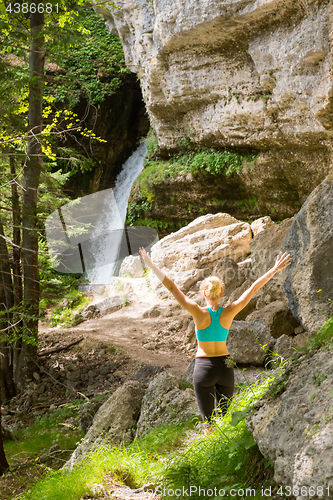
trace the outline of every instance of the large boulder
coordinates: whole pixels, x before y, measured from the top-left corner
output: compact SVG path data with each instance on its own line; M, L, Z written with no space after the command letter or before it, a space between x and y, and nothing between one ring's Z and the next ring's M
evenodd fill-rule
M176 377L165 371L156 376L150 383L142 401L142 406L140 416L137 427L136 438L140 437L144 435L154 428L166 423L177 423L189 419L195 415L200 415L195 396L192 389L181 390Z
M224 279L226 272L234 271L230 263L232 261L237 268L236 261L243 260L250 252L249 244L252 238L252 232L249 224L241 222L227 214L219 213L215 215L208 215L200 217L187 226L167 236L154 245L151 252L153 262L166 272L181 290L185 292L199 288L200 282L206 277L216 273ZM152 273L151 280L152 288L163 298L171 295L164 288L156 277ZM240 277L237 283L241 283L243 278L241 273L236 272Z
M279 224L275 224L264 231L260 232L254 237L250 243L252 268L252 281L258 278L268 271L275 264L276 256L283 253L285 246L285 240L292 223L292 219L285 219ZM285 271L278 273L256 293L257 308L261 308L270 303L277 300L283 301L287 301L283 285L285 278Z
M284 249L292 255L292 264L286 269L287 277L285 283L285 288L291 312L307 330L315 333L327 319L327 314L332 315L332 304L333 290L333 261L332 257L333 243L333 175L331 174L313 191L295 217L285 242Z
M71 468L87 453L93 448L106 442L113 445L128 444L133 438L132 432L140 411L141 403L144 394L145 386L138 381L128 381L122 386L118 388L100 408L94 417L92 425L83 440L74 452L69 460L66 464L67 467Z
M311 498L332 498L333 484L333 443L332 394L333 374L332 351L320 350L311 357L305 357L293 366L290 373L279 381L280 390L284 391L281 395L275 398L257 403L257 411L246 420L247 426L257 443L262 454L274 462L274 479L277 484L294 488L303 486L306 493L297 495L298 500L309 498L309 487L312 491ZM321 496L319 487L323 488Z
M123 302L124 300L123 295L116 295L114 296L105 298L105 299L97 303L96 306L99 315L105 315L110 314L118 310L123 306Z
M127 275L128 276L134 278L140 278L144 276L144 272L143 267L141 260L142 259L138 256L128 255L123 261L120 268L119 272L119 276Z
M208 267L213 268L216 261L224 257L230 257L236 259L240 259L244 256L249 254L250 250L249 244L252 238L251 228L249 224L238 221L229 215L219 213L219 214L200 217L184 228L167 236L154 245L151 252L152 259L158 266L177 271L183 271Z
M276 341L271 336L268 328L264 320L258 320L253 321L234 321L231 325L227 342L227 346L232 359L234 362L243 364L264 365L266 355L265 353L267 349L271 349Z
M262 318L264 319L270 331L271 336L276 339L283 335L293 335L295 329L298 325L298 321L293 317L290 310L285 302L279 301L274 301L261 309L253 312L247 316L246 320L250 321Z

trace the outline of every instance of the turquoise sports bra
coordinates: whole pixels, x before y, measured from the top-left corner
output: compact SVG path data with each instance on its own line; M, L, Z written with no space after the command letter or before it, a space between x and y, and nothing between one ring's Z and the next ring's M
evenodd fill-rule
M225 328L220 325L220 317L223 307L219 307L218 311L214 311L208 307L208 309L211 319L211 324L207 328L199 330L195 327L195 330L198 341L202 341L206 342L211 341L226 341L228 334L229 330Z

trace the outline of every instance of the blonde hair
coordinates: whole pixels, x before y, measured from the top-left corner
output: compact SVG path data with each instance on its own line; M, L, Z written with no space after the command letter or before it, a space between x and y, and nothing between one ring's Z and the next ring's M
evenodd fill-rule
M207 278L203 281L203 291L209 298L214 299L218 298L223 290L224 285L220 278L216 276L212 276Z

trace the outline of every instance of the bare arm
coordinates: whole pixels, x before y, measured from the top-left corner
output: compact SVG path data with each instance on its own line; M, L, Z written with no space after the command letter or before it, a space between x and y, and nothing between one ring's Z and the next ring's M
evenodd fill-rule
M233 319L250 301L256 292L268 282L275 274L283 269L288 266L291 262L290 254L283 253L282 257L277 256L275 264L271 269L259 278L252 284L250 288L243 293L239 299L230 304L227 308L230 315Z
M172 294L179 304L187 310L192 316L196 316L201 313L200 308L196 302L184 295L170 278L161 270L153 263L149 255L144 248L140 248L139 252L142 259L146 266L150 267L162 283Z

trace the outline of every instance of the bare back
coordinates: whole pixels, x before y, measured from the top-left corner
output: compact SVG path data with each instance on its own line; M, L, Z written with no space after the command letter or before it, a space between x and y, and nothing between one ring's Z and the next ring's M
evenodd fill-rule
M196 353L196 357L214 357L228 355L229 353L226 345L226 341L198 341L198 348ZM200 307L196 316L193 316L195 324L197 329L200 330L204 329L210 326L211 322L210 315L206 305L206 307ZM226 329L229 329L231 325L233 318L228 307L227 307L222 310L220 318L220 325Z

